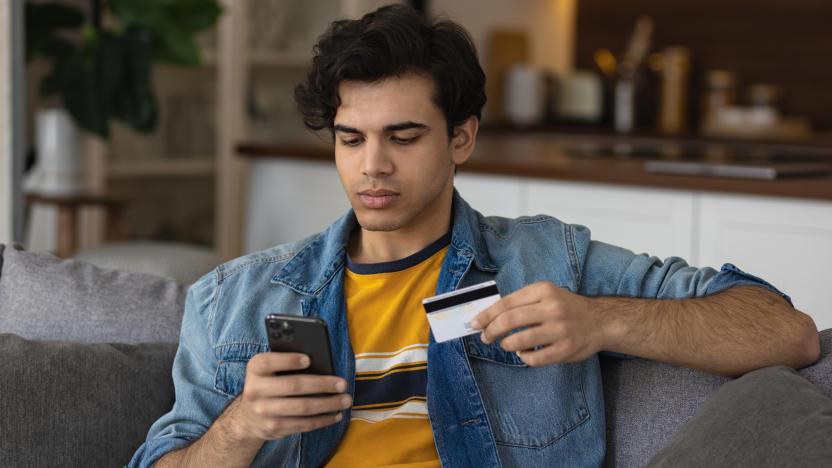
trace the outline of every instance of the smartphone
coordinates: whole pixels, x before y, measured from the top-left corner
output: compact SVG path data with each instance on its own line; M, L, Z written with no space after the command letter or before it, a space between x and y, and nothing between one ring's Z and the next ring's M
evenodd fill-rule
M277 314L268 314L265 318L265 323L270 349L274 352L289 352L302 353L308 355L311 361L310 366L303 370L280 372L280 375L299 373L305 373L325 375L335 375L330 342L326 322L318 318Z

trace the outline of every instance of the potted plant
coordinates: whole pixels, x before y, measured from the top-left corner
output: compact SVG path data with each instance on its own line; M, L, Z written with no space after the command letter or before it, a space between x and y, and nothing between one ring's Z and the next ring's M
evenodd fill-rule
M116 119L140 132L147 133L154 131L157 122L158 108L152 85L151 74L153 63L160 62L189 66L199 65L201 61L199 49L194 39L195 34L214 25L223 10L216 0L91 0L91 19L77 6L59 2L46 3L26 1L26 61L39 55L51 62L51 69L38 86L42 96L59 96L63 107L40 112L35 123L41 170L44 163L52 162L70 173L81 165L72 166L75 136L64 127L74 122L81 129L105 139L110 135L110 119ZM45 191L58 192L76 191L81 183L76 176L64 177L66 183L54 185ZM102 24L103 15L109 20Z

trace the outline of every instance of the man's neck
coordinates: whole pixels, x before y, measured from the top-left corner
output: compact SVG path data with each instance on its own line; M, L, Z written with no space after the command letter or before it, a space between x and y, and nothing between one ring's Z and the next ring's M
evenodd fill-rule
M368 231L360 228L352 234L348 249L351 260L357 263L379 263L393 261L408 257L420 251L445 234L450 228L450 218L443 226L432 226L428 229L412 230L399 230L390 232L374 231Z

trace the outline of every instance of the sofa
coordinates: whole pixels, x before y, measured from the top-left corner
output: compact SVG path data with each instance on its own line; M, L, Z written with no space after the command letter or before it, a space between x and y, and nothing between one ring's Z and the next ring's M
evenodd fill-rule
M144 440L150 424L172 407L174 395L170 373L188 286L166 278L134 272L103 269L80 260L62 260L46 253L27 252L18 247L0 245L0 434L0 465L19 467L63 466L104 467L125 465ZM730 379L653 361L602 356L607 426L607 466L642 466L663 447L713 391ZM820 332L821 359L798 373L819 387L827 395L832 395L832 329Z

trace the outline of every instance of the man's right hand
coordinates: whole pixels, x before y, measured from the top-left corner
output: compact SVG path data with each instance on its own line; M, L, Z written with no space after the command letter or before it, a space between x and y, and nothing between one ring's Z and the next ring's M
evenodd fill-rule
M306 374L275 375L274 373L305 369L309 364L309 358L305 354L268 352L254 355L248 363L243 392L228 406L204 435L187 448L168 453L157 462L156 467L180 466L221 467L249 466L265 441L278 439L291 434L309 431L336 423L343 417L341 411L350 407L352 403L351 396L343 393L346 389L346 381L340 377ZM333 396L309 396L332 392Z
M306 374L275 375L274 373L305 369L309 364L309 358L305 354L269 352L254 355L248 363L243 391L234 403L229 415L237 436L242 440L275 440L291 434L310 431L333 424L341 420L343 416L342 410L349 408L353 402L351 396L343 393L346 389L347 382L341 377ZM332 396L309 396L324 393Z

